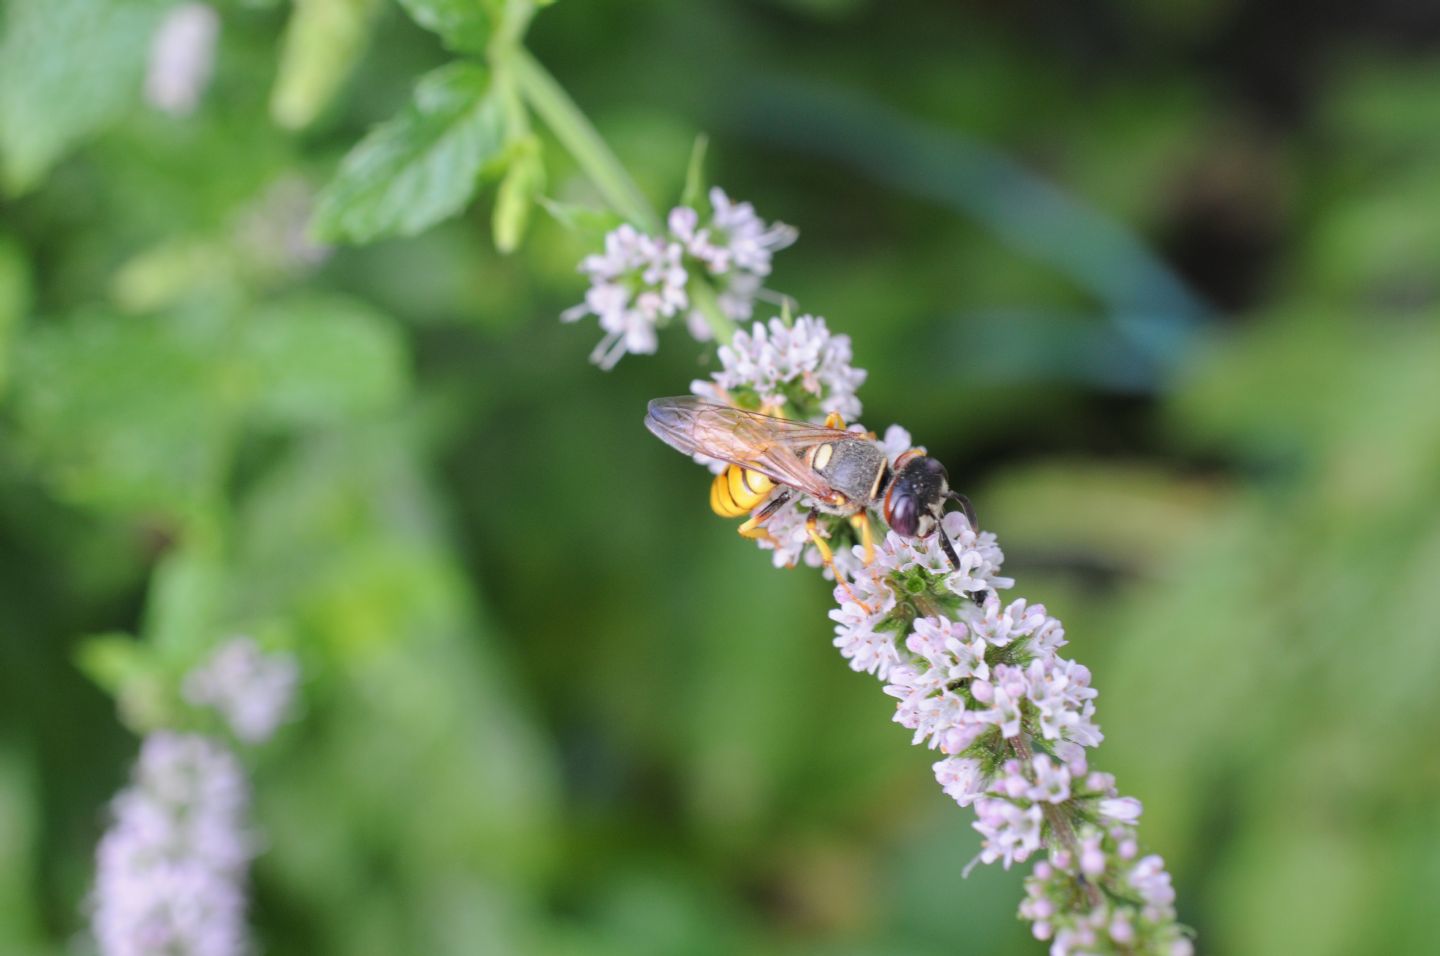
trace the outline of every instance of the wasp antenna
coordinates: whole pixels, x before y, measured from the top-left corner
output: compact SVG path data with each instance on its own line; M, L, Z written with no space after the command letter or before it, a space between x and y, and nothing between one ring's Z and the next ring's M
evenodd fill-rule
M978 532L978 523L973 506L967 496L957 492L952 491L947 494L947 499L955 502L960 506L970 525L972 531Z

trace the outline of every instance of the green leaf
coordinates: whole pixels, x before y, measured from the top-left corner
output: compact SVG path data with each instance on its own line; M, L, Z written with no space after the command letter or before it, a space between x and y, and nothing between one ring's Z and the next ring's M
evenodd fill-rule
M279 69L270 101L271 116L278 125L289 129L301 129L310 125L332 101L366 48L377 7L376 0L298 0L285 30Z
M72 501L119 510L156 510L174 517L215 492L224 475L235 424L233 383L224 364L228 359L224 316L207 311L157 318L91 312L38 324L25 336L17 356L13 402L22 445L58 494Z
M686 178L680 205L699 211L705 198L706 189L704 175L704 164L708 146L708 137L702 133L696 137L689 160Z
M0 148L5 185L16 194L34 186L63 154L119 116L136 101L158 11L155 4L138 0L10 0L7 6L3 39L0 43Z
M618 214L602 209L561 202L542 196L536 200L551 217L567 230L589 239L598 239L624 223L624 218Z
M2 399L9 382L12 346L21 323L30 307L31 293L31 282L28 264L19 243L0 235L0 397Z
M76 655L76 664L91 680L114 697L123 720L135 731L142 733L168 724L175 714L174 695L168 685L172 682L151 646L123 633L108 633L89 638L80 647Z
M323 238L336 241L364 242L387 236L412 235L459 212L469 202L486 167L502 155L505 139L504 116L485 71L471 63L452 63L425 76L417 86L413 103L365 137L344 160L336 177L320 195L315 227Z
M77 666L104 691L117 696L125 686L155 669L152 655L148 647L129 634L108 633L91 637L82 643L76 655Z
M394 404L405 392L408 373L404 340L395 324L362 304L344 298L296 298L274 304L247 318L239 347L241 361L246 364L251 392L247 410L255 420L282 425L308 425L344 422Z
M494 242L499 252L507 254L518 248L527 228L534 205L545 185L545 173L539 141L536 137L530 135L516 144L514 157L506 174L499 187L493 217Z
M447 46L459 52L484 53L491 30L491 24L480 0L399 0L400 4L417 24L441 37Z
M156 567L145 609L143 633L150 647L164 660L189 666L216 638L227 588L226 568L217 554L215 525L196 522L188 529L180 547L166 553Z

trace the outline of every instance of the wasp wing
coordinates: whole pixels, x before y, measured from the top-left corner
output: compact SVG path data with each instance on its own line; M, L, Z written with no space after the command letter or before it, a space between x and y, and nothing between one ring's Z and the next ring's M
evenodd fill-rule
M698 454L757 471L778 483L795 488L816 498L830 499L835 491L801 456L806 449L823 443L857 438L849 432L752 412L687 396L652 400L648 405L645 423L649 430L672 447L688 455Z

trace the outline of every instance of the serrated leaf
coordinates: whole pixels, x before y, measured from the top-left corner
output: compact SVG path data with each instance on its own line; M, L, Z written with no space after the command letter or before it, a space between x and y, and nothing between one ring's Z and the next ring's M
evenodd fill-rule
M518 248L527 228L534 205L545 185L545 172L538 139L531 135L516 145L516 153L498 190L493 217L494 242L499 252L507 254Z
M285 31L279 68L270 102L270 114L277 124L288 129L301 129L310 125L332 101L364 51L377 7L376 0L299 0L295 5Z
M400 4L418 25L440 36L446 45L457 52L483 53L491 33L491 22L480 0L399 0Z
M3 39L0 43L0 151L6 188L17 193L34 186L63 154L119 116L137 100L151 35L160 14L156 4L141 0L10 0L6 10Z
M245 364L251 392L247 410L253 419L284 425L308 425L340 422L390 406L404 393L407 377L404 339L393 323L362 304L345 299L313 297L278 302L248 317L242 330L239 358Z
M477 189L477 180L488 165L503 154L505 127L502 109L493 95L487 72L471 63L453 63L429 74L418 83L412 104L367 135L344 160L337 175L320 196L315 226L321 237L336 241L364 242L383 237L412 235L462 210Z

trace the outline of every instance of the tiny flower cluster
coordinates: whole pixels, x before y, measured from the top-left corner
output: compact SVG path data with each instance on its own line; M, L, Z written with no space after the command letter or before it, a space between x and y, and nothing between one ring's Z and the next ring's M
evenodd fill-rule
M1014 583L998 574L1003 558L992 534L975 532L961 513L950 513L941 524L956 548L960 568L952 567L937 544L889 535L877 548L873 562L855 572L848 586L836 586L835 644L854 670L875 674L898 701L895 720L913 732L915 744L923 743L945 755L933 766L938 783L961 807L973 807L982 841L977 863L999 862L1007 868L1048 847L1050 857L1036 866L1020 915L1032 921L1037 938L1052 941L1052 956L1085 953L1159 953L1188 956L1192 947L1175 922L1174 894L1159 856L1140 858L1134 826L1142 811L1138 800L1118 795L1111 775L1089 770L1085 751L1101 742L1088 669L1057 654L1066 642L1062 625L1040 606L998 597Z
M853 367L850 337L830 332L824 317L803 315L789 322L779 316L736 333L731 343L717 350L721 368L709 378L691 382L691 392L701 398L798 420L822 423L832 412L848 420L860 416L862 407L856 392L867 376L866 370ZM816 568L823 564L805 526L812 503L799 497L776 511L765 524L768 536L756 540L761 549L771 550L775 567L790 567L803 563ZM853 534L853 528L842 519L822 513L818 525L822 538ZM908 433L893 427L886 435L885 446L892 461L910 447ZM725 464L698 455L695 460L719 473ZM837 565L849 569L849 549L836 551Z
M222 745L204 736L158 732L144 739L131 784L112 801L113 822L98 846L96 883L92 901L92 929L102 956L148 956L159 952L190 956L237 956L247 951L244 876L257 844L245 826L250 793L240 762Z
M1055 955L1117 953L1189 956L1193 947L1177 923L1171 881L1159 856L1141 856L1134 828L1142 810L1138 800L1118 795L1112 776L1089 769L1085 751L1101 742L1089 669L1057 653L1066 644L1064 628L1039 605L999 597L1014 581L1000 575L1003 556L992 534L978 532L961 512L944 515L940 529L954 548L953 562L937 536L913 540L890 533L869 552L861 544L870 514L833 515L798 493L766 519L758 545L772 550L776 566L822 565L813 536L829 539L836 581L835 645L854 670L875 675L897 701L895 720L942 757L932 766L943 791L963 807L973 807L982 843L974 863L1000 862L1006 868L1047 850L1031 874L1020 912ZM625 352L654 351L656 326L689 309L689 269L698 264L723 281L722 303L732 318L748 317L761 278L769 272L770 256L795 238L789 227L764 225L747 204L733 205L718 191L712 194L713 220L704 226L694 209L673 210L663 241L623 227L607 236L605 253L581 263L593 282L585 303L565 314L567 321L595 313L608 334L593 358L608 368ZM791 322L787 315L739 332L717 351L722 368L690 388L701 399L798 421L821 422L832 414L854 420L862 411L857 392L867 373L853 367L849 337L831 333L824 320L807 314ZM911 448L909 432L892 425L882 442L892 465ZM718 473L731 465L697 455L695 460Z
M1026 895L1020 906L1020 915L1031 922L1037 939L1050 942L1050 956L1087 956L1091 954L1155 953L1164 956L1192 956L1194 945L1175 925L1175 893L1162 859L1154 854L1141 857L1133 826L1112 822L1106 829L1090 824L1078 831L1079 853L1065 849L1053 851L1049 860L1039 862L1025 881ZM1109 893L1097 904L1085 888L1103 884Z
M225 745L210 736L159 731L144 738L130 785L112 801L112 823L98 845L96 882L90 902L92 933L102 956L147 956L158 952L180 956L240 956L251 951L245 920L245 876L260 843L248 825L249 787L241 762ZM240 636L223 643L206 662L186 675L182 692L191 703L216 710L239 740L253 744L267 740L285 717L298 682L298 666L289 655L263 653L252 639Z
M225 641L206 662L186 675L182 689L185 698L194 705L213 708L222 716L238 740L249 744L259 743L269 738L285 718L298 685L299 668L293 657L287 654L266 654L252 638L241 636Z
M195 110L212 77L221 20L215 9L206 3L188 2L174 7L165 15L152 39L145 81L145 99L155 108L177 118L187 117Z
M611 369L624 354L653 354L658 344L657 330L682 313L693 336L703 341L711 337L708 323L690 299L691 275L706 275L717 284L719 308L734 321L748 320L765 277L770 273L773 254L794 242L795 229L780 223L764 223L749 202L734 203L719 187L710 190L710 217L704 221L697 210L683 206L671 210L665 236L648 235L625 223L606 235L603 252L587 256L579 266L591 282L583 303L562 312L562 321L574 322L588 315L596 316L605 335L590 357L601 368Z
M850 337L832 333L823 318L804 314L790 323L777 317L736 333L731 343L717 350L721 368L709 379L692 382L692 393L708 400L752 408L789 418L820 421L833 412L848 420L860 417L862 407L856 393L868 373L853 367Z

